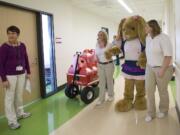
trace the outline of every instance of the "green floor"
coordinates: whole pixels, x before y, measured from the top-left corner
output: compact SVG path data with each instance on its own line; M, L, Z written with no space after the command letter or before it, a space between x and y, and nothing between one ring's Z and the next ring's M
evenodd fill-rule
M5 118L1 119L0 120L0 135L47 135L60 126L70 119L83 109L85 105L81 100L77 99L70 100L65 96L63 91L62 91L46 99L38 101L38 102L26 108L25 110L31 112L33 116L25 120L21 120L20 123L22 126L20 129L16 130L10 130L7 125L7 121ZM176 87L175 85L175 81L171 81L170 84L174 98L175 98L175 91Z
M176 82L175 81L171 81L170 84L172 92L174 99L176 99Z
M81 110L85 107L84 102L83 104L80 100L76 99L71 100L66 97L65 98L64 92L60 92L44 100L42 100L26 108L26 111L28 111L32 113L32 117L29 118L25 120L21 120L20 123L22 126L20 129L16 130L10 130L7 126L7 122L5 118L4 119L0 119L0 135L47 135L60 126L75 115Z

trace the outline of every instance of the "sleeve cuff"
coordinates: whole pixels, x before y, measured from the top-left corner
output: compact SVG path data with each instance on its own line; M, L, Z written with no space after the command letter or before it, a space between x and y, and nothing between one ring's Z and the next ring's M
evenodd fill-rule
M27 70L27 74L30 74L31 73L30 70Z
M3 82L7 81L7 80L6 76L1 76L1 78Z

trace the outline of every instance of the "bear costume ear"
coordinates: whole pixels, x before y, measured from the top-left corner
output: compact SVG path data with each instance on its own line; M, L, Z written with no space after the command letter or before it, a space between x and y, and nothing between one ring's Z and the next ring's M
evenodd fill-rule
M145 29L146 23L144 19L140 16L136 16L132 17L137 21L137 28L138 36L142 44L145 45L145 41L146 35Z
M119 35L117 37L122 39L123 35L122 33L123 29L123 25L126 19L127 18L123 18L120 22L119 24L118 31L117 35Z

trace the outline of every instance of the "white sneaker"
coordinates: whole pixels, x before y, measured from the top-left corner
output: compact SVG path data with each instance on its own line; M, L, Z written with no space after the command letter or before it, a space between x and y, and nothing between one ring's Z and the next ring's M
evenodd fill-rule
M24 113L18 116L17 115L18 121L20 119L24 119L30 117L31 115L31 113L27 112L25 113L24 111Z
M98 106L102 105L104 101L102 101L98 100L96 104L96 106Z
M108 97L107 101L111 102L112 101L114 100L114 97Z
M157 114L157 118L161 118L160 119L165 117L167 114L168 113L164 113L160 112L158 113Z
M16 129L20 128L20 124L18 123L10 123L8 126L12 129Z
M153 118L151 116L147 115L145 119L146 122L148 122L152 121Z

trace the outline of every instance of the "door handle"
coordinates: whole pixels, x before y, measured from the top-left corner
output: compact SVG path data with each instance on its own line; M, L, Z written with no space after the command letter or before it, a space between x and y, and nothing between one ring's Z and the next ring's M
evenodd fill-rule
M33 65L37 65L38 63L38 58L34 58L32 64Z

